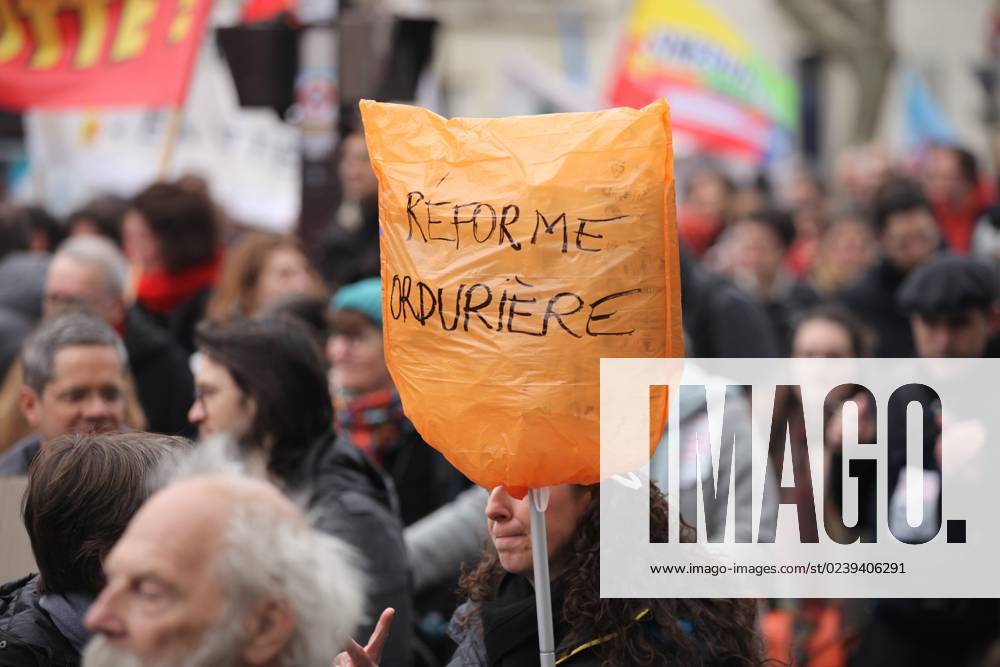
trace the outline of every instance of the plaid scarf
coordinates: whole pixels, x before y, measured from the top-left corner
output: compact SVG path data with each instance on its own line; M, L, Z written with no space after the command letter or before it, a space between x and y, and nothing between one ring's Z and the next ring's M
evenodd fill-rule
M372 460L381 465L386 454L396 447L404 436L411 435L414 431L413 425L404 415L400 398L396 390L392 388L358 396L352 396L337 392L334 397L337 430L341 433L348 433L353 443L365 452Z

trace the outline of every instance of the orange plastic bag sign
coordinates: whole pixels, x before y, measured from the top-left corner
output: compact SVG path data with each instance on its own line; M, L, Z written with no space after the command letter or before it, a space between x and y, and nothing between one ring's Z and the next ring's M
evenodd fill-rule
M361 109L371 162L378 178L385 357L407 415L423 438L473 481L489 489L501 484L517 490L567 483L589 484L599 481L599 360L603 357L683 356L672 150L668 107L663 100L643 108L495 119L445 119L421 108L361 101ZM657 400L660 422L665 414L665 391Z

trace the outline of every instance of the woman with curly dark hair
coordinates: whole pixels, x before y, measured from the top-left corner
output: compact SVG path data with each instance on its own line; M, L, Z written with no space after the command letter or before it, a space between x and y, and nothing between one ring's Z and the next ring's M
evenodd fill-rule
M755 665L760 663L760 648L756 630L756 603L751 600L702 599L602 599L599 595L599 486L566 486L552 487L546 516L556 645L557 666ZM491 540L481 561L460 583L468 601L460 607L452 621L452 633L459 645L450 667L521 666L538 665L538 644L531 549L529 500L512 498L502 486L492 491L486 510ZM667 502L655 486L651 490L650 528L652 541L666 541L668 526Z

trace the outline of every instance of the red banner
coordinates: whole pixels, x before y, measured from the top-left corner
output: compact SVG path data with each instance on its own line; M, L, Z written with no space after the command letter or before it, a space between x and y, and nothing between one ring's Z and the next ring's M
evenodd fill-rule
M0 0L0 107L16 110L98 107L172 107L182 103L212 0Z

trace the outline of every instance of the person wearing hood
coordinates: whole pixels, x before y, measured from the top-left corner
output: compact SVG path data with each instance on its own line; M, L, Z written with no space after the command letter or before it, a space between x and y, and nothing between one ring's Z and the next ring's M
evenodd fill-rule
M79 435L57 439L42 449L31 469L24 501L24 521L39 573L0 585L0 667L40 666L45 667L72 667L79 664L81 652L91 636L82 619L105 583L102 562L149 493L154 473L160 465L189 447L184 439L145 433Z
M368 638L381 611L388 606L396 610L393 630L385 646L385 665L411 665L411 610L409 577L396 496L389 479L357 448L332 430L333 410L321 353L302 324L291 318L232 319L222 323L204 322L194 334L199 353L195 363L196 397L188 415L202 437L225 433L236 440L250 465L262 470L288 494L305 500L308 510L316 515L317 529L340 538L356 549L366 562L369 586L365 608L368 623L357 629L355 636Z

